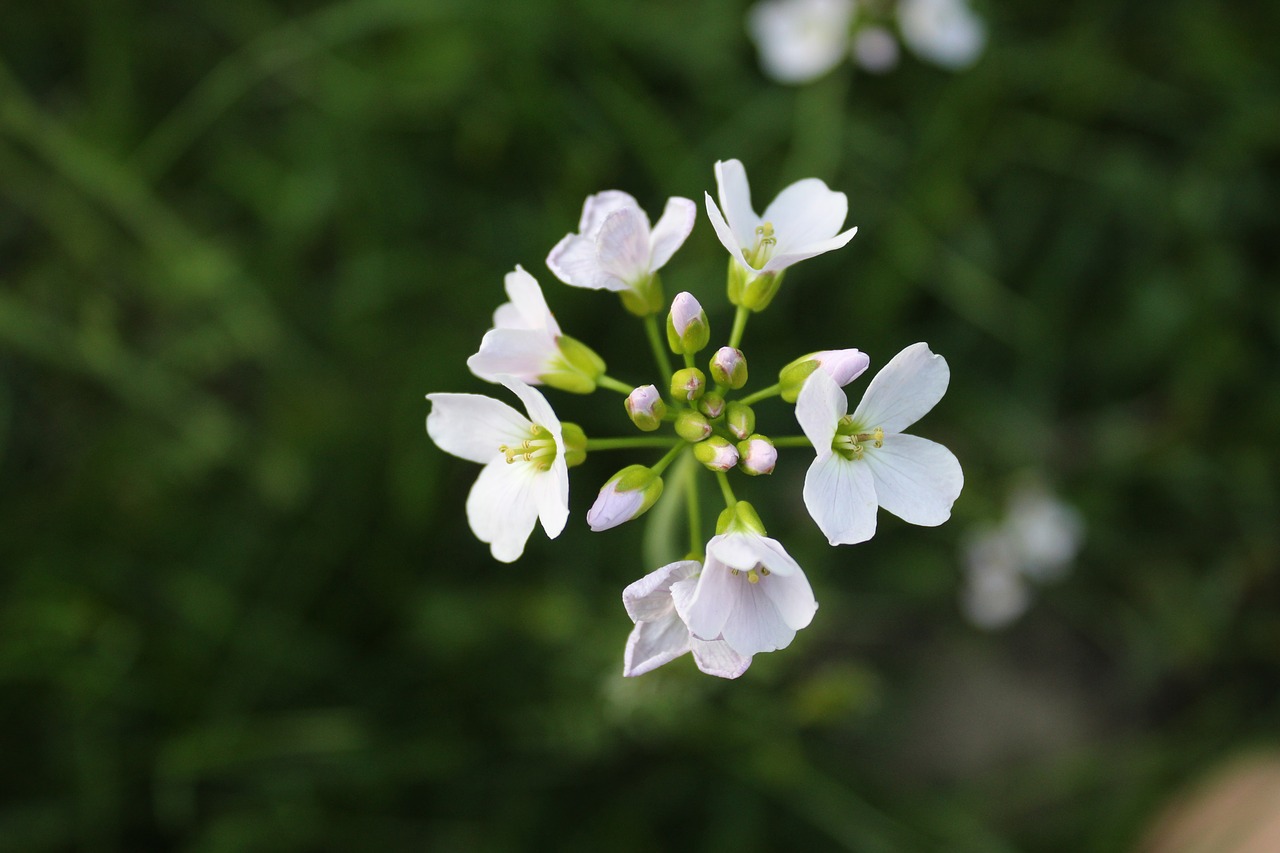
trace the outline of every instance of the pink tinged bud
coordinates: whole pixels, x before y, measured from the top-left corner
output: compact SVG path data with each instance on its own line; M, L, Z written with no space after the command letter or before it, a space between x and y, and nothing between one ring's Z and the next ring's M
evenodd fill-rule
M719 436L714 436L709 439L695 446L694 453L699 462L712 471L727 471L739 463L739 451L727 440Z
M632 465L615 474L601 489L593 505L587 514L587 521L593 531L598 532L612 528L640 516L651 507L662 493L663 481L651 469L638 465Z
M710 363L711 375L716 382L735 390L742 388L746 384L748 376L745 357L741 351L735 348L726 346L719 349L713 356Z
M698 300L691 294L687 292L680 292L673 300L671 310L671 318L677 334L684 335L691 323L701 318L705 318L705 314Z
M720 417L725 412L726 402L722 395L714 392L707 392L698 402L698 410L709 418L713 420Z
M737 449L740 455L739 466L744 473L754 476L771 474L776 466L777 452L771 441L766 437L756 434L738 444Z
M726 414L726 425L731 433L740 440L745 440L754 432L756 421L753 409L749 406L736 401L727 403Z
M647 385L635 388L626 399L624 405L629 417L638 428L645 431L652 431L657 429L661 424L666 412L666 406L655 385Z
M670 348L675 354L693 354L704 348L709 340L709 325L706 315L697 299L687 292L680 292L674 299L667 319L667 335Z
M866 354L855 348L849 349L821 351L811 357L818 362L820 367L841 387L847 385L863 373L869 367L869 358Z
M698 368L684 368L675 372L672 376L670 386L670 391L673 398L687 402L694 402L704 394L706 383L705 375Z

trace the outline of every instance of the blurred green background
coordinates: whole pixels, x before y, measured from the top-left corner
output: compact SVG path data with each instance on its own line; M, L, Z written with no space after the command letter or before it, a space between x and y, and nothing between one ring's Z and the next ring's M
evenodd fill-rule
M1132 848L1161 804L1209 766L1242 750L1276 745L1280 705L1279 298L1276 199L1280 197L1280 5L1185 2L981 3L991 43L976 67L955 75L910 59L884 78L842 67L810 87L780 88L760 75L740 1L356 0L341 2L73 0L6 7L0 43L0 849L17 851L596 850L1108 851ZM952 364L951 391L916 431L951 447L968 481L946 527L917 529L885 516L872 543L830 549L797 500L809 452L785 450L776 475L740 487L808 573L822 607L813 625L734 683L698 675L688 657L634 681L619 677L628 622L619 591L643 573L640 524L592 535L582 520L600 482L633 456L599 453L573 472L570 527L555 543L536 531L521 562L499 565L466 530L462 501L478 469L435 449L422 429L428 391L493 392L465 370L516 262L540 279L564 330L597 348L627 381L652 381L642 331L611 296L560 286L542 262L593 191L624 188L655 216L667 196L713 192L715 159L744 160L760 207L790 181L816 175L849 195L853 243L792 270L776 303L749 326L744 347L759 378L813 347L860 346L878 367L906 344L925 339ZM1011 476L1030 467L1084 514L1089 533L1074 570L1006 631L978 632L959 613L960 545L972 526L999 518ZM704 217L664 274L668 293L694 291L725 337L724 252ZM597 434L628 434L617 396L548 393L559 412ZM762 429L796 433L785 405L761 404Z

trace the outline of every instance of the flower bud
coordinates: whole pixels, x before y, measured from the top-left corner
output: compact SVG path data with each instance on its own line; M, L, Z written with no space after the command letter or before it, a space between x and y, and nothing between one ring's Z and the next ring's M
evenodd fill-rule
M735 390L742 388L746 384L748 376L746 359L741 350L726 346L720 348L713 356L710 363L710 372L712 377L716 382Z
M703 394L706 386L706 378L702 371L697 368L684 368L675 372L671 377L670 392L674 399L682 401L691 402L698 400Z
M746 501L739 500L734 505L723 510L717 519L716 534L720 535L733 531L750 532L762 536L767 535L766 529L751 504Z
M726 412L726 425L731 433L740 440L745 440L754 432L756 420L753 409L748 405L735 401L727 403Z
M771 440L761 434L753 434L746 440L738 443L737 448L740 459L740 467L743 472L752 476L767 475L772 473L776 465L777 457L777 451Z
M667 320L667 336L670 349L677 354L694 354L703 349L709 341L709 322L698 300L687 292L681 292L674 298Z
M675 431L679 436L687 441L694 443L702 441L711 434L712 428L706 417L700 413L692 410L684 410L678 416L675 425Z
M707 440L694 446L694 454L698 461L710 470L723 472L728 470L739 462L739 451L726 439L720 436L713 436Z
M623 403L629 417L638 428L644 431L652 431L658 429L666 413L667 408L654 384L634 388Z
M705 394L698 402L698 410L709 418L713 420L721 416L724 412L726 404L723 395L712 391Z
M568 467L575 467L583 463L586 459L587 438L581 427L576 424L568 422L562 422L561 427L565 450L565 460Z
M605 372L605 362L588 346L567 335L561 334L556 341L560 357L549 372L538 377L540 381L548 386L573 393L585 394L595 391L597 379Z
M804 383L815 370L822 368L841 387L847 385L863 373L869 365L869 356L856 349L821 351L809 354L793 361L780 371L779 380L782 400L794 404Z
M587 514L587 521L593 531L598 532L612 528L642 515L657 501L663 490L663 480L649 468L639 465L632 465L623 469L610 478L601 489L595 502Z

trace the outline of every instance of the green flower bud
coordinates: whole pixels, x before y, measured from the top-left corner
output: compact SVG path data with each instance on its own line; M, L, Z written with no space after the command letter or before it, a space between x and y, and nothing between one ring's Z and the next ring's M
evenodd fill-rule
M724 398L721 394L712 391L705 394L698 402L698 410L709 418L713 420L720 417L724 412L726 404Z
M573 393L585 394L595 391L597 379L605 373L605 362L588 346L567 335L562 334L556 341L560 354L560 358L552 370L538 377L541 382L551 387Z
M720 436L714 436L694 446L694 454L698 461L710 470L721 472L729 470L737 464L739 459L738 450L726 439Z
M586 459L587 455L586 450L587 438L581 427L576 424L562 421L561 426L565 449L565 458L567 466L571 468L582 464Z
M742 352L735 348L725 346L716 351L710 362L710 372L713 379L718 383L734 390L740 389L746 384L748 376L746 359Z
M749 406L737 401L728 402L726 410L726 425L731 433L740 440L745 440L754 432L756 419L753 409Z
M629 417L638 428L644 431L652 431L658 429L666 413L667 408L658 391L654 385L636 387L625 400L624 405Z
M673 398L681 401L692 402L697 400L703 395L706 384L706 378L702 371L696 368L684 368L675 372L672 376L670 386L670 391Z
M649 277L633 285L631 289L619 293L624 308L631 313L641 317L660 313L665 306L665 298L660 278L657 273L652 273Z
M667 336L670 349L676 354L692 355L703 349L708 344L710 332L706 316L698 300L687 292L680 292L674 299L666 321Z
M754 509L748 502L740 500L720 513L717 521L716 534L721 535L735 530L754 533L763 536L767 535L766 530L758 515Z
M692 410L684 410L678 416L675 425L675 432L682 438L692 443L701 442L711 434L712 428L706 417L700 413Z

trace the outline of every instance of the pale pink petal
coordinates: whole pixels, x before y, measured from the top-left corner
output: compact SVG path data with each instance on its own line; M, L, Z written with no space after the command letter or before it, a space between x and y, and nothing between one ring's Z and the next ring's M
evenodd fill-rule
M882 447L866 446L862 458L874 478L876 496L880 506L907 522L924 526L938 526L950 518L951 508L963 488L963 474L957 459L946 447L926 439L910 435L895 434L885 436Z
M697 668L704 673L723 678L736 679L744 673L751 664L752 658L738 653L723 640L703 640L690 636L689 643Z
M762 578L758 584L777 609L780 617L787 626L797 631L806 627L810 624L818 606L811 587L802 571L791 575L772 574L766 578Z
M744 244L740 243L709 194L705 194L705 205L706 211L718 238L722 244L743 267L748 267L742 248Z
M466 513L471 529L479 540L490 544L493 557L501 562L512 562L520 557L537 521L537 507L533 492L537 472L530 466L522 464L506 464L504 459L490 463L483 468L467 498Z
M509 405L484 395L439 393L426 395L432 405L432 410L426 419L426 428L431 439L445 452L473 462L486 464L503 454L497 449L502 445L516 444L528 437L530 424L526 418Z
M680 584L673 585L673 597L678 613L693 635L703 639L714 639L719 637L736 604L736 591L732 582L734 578L727 567L708 554L708 558L698 579L691 595L686 598L676 595L675 590Z
M611 529L633 519L645 500L645 490L620 491L613 480L603 486L586 516L589 527L594 532L600 532Z
M679 197L668 198L663 214L652 230L650 237L650 250L649 265L652 272L662 268L685 241L693 228L697 213L696 204L690 199Z
M779 574L788 575L800 571L799 565L794 561L777 540L752 533L731 532L713 537L707 544L707 553L729 567L746 571L759 565Z
M701 567L697 561L688 560L674 562L661 567L629 585L623 590L623 602L628 614L633 622L650 621L665 617L673 610L673 585L696 576ZM694 579L689 585L689 594L696 583Z
M690 651L690 636L687 628L673 610L667 617L656 621L644 621L637 623L628 638L624 654L624 677L634 677L644 674Z
M887 433L897 433L913 424L934 407L944 394L949 382L949 368L943 356L933 354L926 343L917 343L903 349L873 377L854 414L854 421L870 429L881 427Z
M838 386L842 387L850 383L864 372L869 365L870 360L866 354L855 348L822 351L814 354L813 358L817 360L824 371L828 373Z
M613 212L604 222L596 239L601 267L605 272L629 284L634 284L649 274L649 258L650 250L647 218L639 208L625 208Z
M561 332L546 302L537 280L518 264L513 272L506 274L504 281L505 289L508 296L518 313L522 324L519 328L545 330L551 338L558 337Z
M550 405L542 394L517 378L508 377L498 380L516 395L524 405L529 416L530 421L550 430L555 439L558 452L563 455L564 448L560 421Z
M808 245L828 240L839 232L847 216L847 197L843 192L833 191L819 178L808 178L796 182L783 189L762 214L762 220L773 224L778 242L776 250L779 254L802 250Z
M803 492L804 501L811 516L832 545L853 544L869 540L874 535L876 527L877 497L871 473L865 462L844 459L840 454L834 453L826 457L815 459L807 472Z
M525 329L495 328L484 334L479 351L468 358L467 365L476 377L495 383L503 375L514 376L525 382L540 383L539 377L551 371L559 356L559 350L543 331Z
M771 272L784 269L799 262L833 250L841 248L848 243L857 232L858 228L854 227L826 240L808 244L801 247L789 248L771 256L762 269L761 272Z
M771 578L766 577L754 584L750 583L745 574L729 577L735 589L735 607L722 629L723 638L737 653L748 656L781 649L790 644L796 632L784 622L775 605L762 588Z
M615 190L606 190L588 197L585 201L579 225L579 234L593 239L608 216L620 209L631 208L640 208L636 199L626 192Z
M576 234L568 234L551 251L546 260L546 264L556 277L564 283L574 286L593 289L600 289L599 283L602 274L595 242L593 238Z
M756 229L761 223L761 219L756 215L752 206L749 184L743 164L737 158L724 161L717 161L715 168L720 208L734 237L733 241L740 247L753 245L756 234ZM721 240L727 247L729 244L722 235Z
M836 381L822 369L817 369L807 377L796 400L795 414L803 432L813 445L819 459L824 458L832 453L832 443L837 432L838 422L847 412L847 397Z

